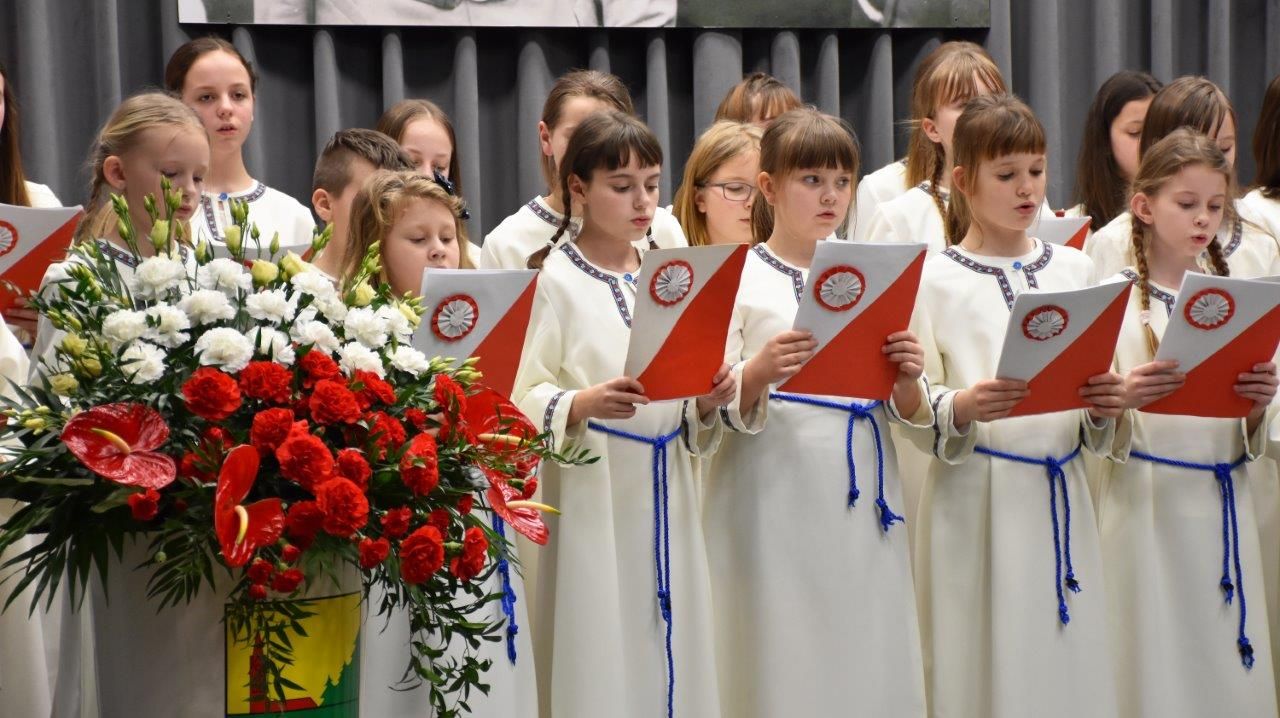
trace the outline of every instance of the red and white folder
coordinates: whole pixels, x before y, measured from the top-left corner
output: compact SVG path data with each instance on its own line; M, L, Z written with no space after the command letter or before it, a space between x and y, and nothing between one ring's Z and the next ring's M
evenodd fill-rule
M817 343L814 355L796 374L778 386L779 390L797 393L888 400L899 369L882 352L888 335L908 328L915 303L926 251L926 244L819 242L817 246L792 328L812 332Z
M744 245L714 245L652 250L645 253L637 281L636 296L624 374L637 380L644 388L646 396L653 401L691 398L705 394L713 387L712 380L723 362L729 325L748 248Z
M419 294L424 310L421 323L414 336L413 345L429 357L439 356L460 359L478 357L476 368L484 374L481 382L505 396L510 396L521 358L531 313L538 273L533 270L461 270L425 269Z
M1091 233L1090 227L1091 217L1061 217L1041 216L1036 225L1029 232L1046 243L1069 246L1083 252L1086 241Z
M48 266L63 259L72 243L74 231L83 214L79 206L66 208L32 208L0 204L0 280L16 285L24 295L36 291ZM7 284L0 284L0 311L9 310L17 296Z
M1188 273L1184 279L1168 325L1156 354L1157 360L1178 360L1180 371L1186 374L1186 383L1172 394L1141 409L1151 413L1237 418L1246 416L1252 407L1252 402L1236 394L1233 388L1240 373L1251 372L1253 365L1272 361L1280 340L1280 284L1271 281L1249 280Z
M997 370L997 378L1028 381L1029 395L1013 409L1010 416L1032 415L1087 407L1088 403L1079 395L1080 388L1086 385L1090 377L1108 372L1112 365L1115 349L1127 306L1131 284L1123 280L1116 280L1085 289L1061 292L1030 292L1019 295L1013 305Z

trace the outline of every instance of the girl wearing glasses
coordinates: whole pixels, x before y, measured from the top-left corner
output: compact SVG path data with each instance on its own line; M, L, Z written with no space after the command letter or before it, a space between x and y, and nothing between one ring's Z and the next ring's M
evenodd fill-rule
M752 240L752 207L757 193L756 180L759 173L761 129L754 125L722 120L714 124L699 138L685 166L683 181L676 195L672 210L691 246L722 244L747 244Z

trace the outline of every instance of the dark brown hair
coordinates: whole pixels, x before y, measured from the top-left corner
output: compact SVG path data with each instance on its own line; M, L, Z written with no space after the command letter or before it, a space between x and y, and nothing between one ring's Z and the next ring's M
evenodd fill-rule
M1239 125L1235 110L1224 92L1213 82L1203 77L1195 76L1186 76L1175 79L1156 93L1146 115L1139 150L1140 159L1146 150L1168 134L1181 127L1188 127L1211 138L1218 133L1227 118L1231 119L1238 133Z
M812 169L835 169L849 172L855 180L859 171L860 155L855 134L847 122L843 119L824 114L810 107L788 111L774 119L766 130L761 141L760 158L760 170L777 182L793 171ZM774 214L771 205L762 198L752 206L752 224L753 244L768 241L774 226Z
M723 99L716 112L715 121L728 120L743 123L754 123L766 120L771 120L784 113L802 106L800 98L788 87L775 77L762 72L755 72L745 77L731 89Z
M1123 177L1112 150L1111 137L1111 126L1128 103L1152 97L1161 89L1161 83L1147 73L1125 70L1112 75L1099 89L1088 111L1077 166L1075 195L1077 202L1083 206L1084 214L1092 218L1092 229L1096 231L1124 212L1128 193L1128 179Z
M642 167L660 166L663 161L663 152L658 139L644 123L633 115L618 111L610 111L591 115L578 126L570 139L565 152L558 190L566 199L564 215L555 233L547 245L530 256L527 263L528 268L539 269L549 253L569 229L572 218L572 204L569 200L569 178L575 176L584 182L590 182L594 172L601 169L612 171L629 164L634 156Z
M164 72L164 84L167 91L182 95L187 74L195 62L201 57L209 53L219 51L226 52L239 60L249 76L251 92L256 93L257 75L251 63L228 40L215 36L207 36L191 40L181 46L171 55Z
M20 150L20 130L19 109L9 76L4 66L0 63L0 77L4 79L3 98L4 106L3 125L0 129L0 202L21 206L30 206L31 202L27 191Z
M377 130L392 138L396 143L403 143L405 132L410 124L420 119L434 120L444 128L451 147L448 178L453 185L457 194L463 194L461 169L458 159L458 145L454 127L449 117L441 108L431 101L423 99L408 99L397 103L383 113L376 125Z
M1280 74L1270 81L1265 94L1260 115L1256 126L1252 144L1256 170L1254 182L1264 196L1270 199L1280 199Z
M413 162L398 144L382 132L361 128L352 128L339 131L328 141L318 157L313 174L313 189L323 189L331 195L340 195L351 181L351 162L357 158L369 162L375 169L397 171L409 171L415 169Z
M609 105L616 111L634 115L634 105L629 91L621 79L614 75L593 70L574 70L560 77L552 87L544 104L541 121L552 132L560 123L565 104L572 98L585 97L599 100ZM549 190L559 186L554 158L543 155L541 159L542 172Z

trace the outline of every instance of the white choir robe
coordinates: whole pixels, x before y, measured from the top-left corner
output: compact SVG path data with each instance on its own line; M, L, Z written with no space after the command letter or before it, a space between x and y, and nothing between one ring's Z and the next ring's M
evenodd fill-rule
M547 519L552 537L541 551L537 596L530 606L542 715L560 718L653 718L667 713L665 626L656 596L654 452L649 445L588 429L586 421L567 426L569 411L577 392L622 375L635 291L624 276L589 264L570 242L549 254L539 279L527 345L513 395L520 409L552 435L557 450L573 443L600 459L593 465L570 467L547 463L542 469L541 498L564 513ZM713 646L710 583L692 455L706 455L719 442L720 424L714 413L703 425L692 400L641 405L630 420L596 420L615 429L649 437L680 433L667 445L670 569L675 682L674 715L714 718L720 715Z
M1070 527L1069 555L1082 591L1076 594L1055 580L1056 554L1047 468L974 453L975 446L1031 457L1065 458L1078 447L1103 455L1128 442L1113 420L1095 424L1083 410L971 423L963 433L953 425L953 402L957 391L994 377L1010 309L1017 293L1030 290L1059 291L1083 288L1093 284L1092 264L1077 250L1034 241L1034 249L1025 256L1004 258L980 256L955 247L926 259L914 324L925 351L935 419L932 431L911 433L936 455L922 494L915 543L916 580L931 711L934 718L1064 718L1116 716L1100 549L1084 463L1078 458L1062 465L1070 504L1070 522L1064 515L1062 491L1058 491L1056 511L1063 531ZM1059 589L1069 611L1069 625L1059 622Z
M926 709L918 624L908 546L908 526L898 521L883 531L877 504L877 449L871 421L877 425L884 444L884 498L890 510L901 515L902 499L889 425L903 420L890 401L857 420L852 434L859 500L848 507L850 484L845 438L850 414L841 410L770 399L767 387L748 416L741 415L741 383L738 397L720 413L728 430L706 473L704 522L711 573L723 714L734 718L845 715L924 717ZM742 362L757 354L773 337L791 327L807 271L784 263L758 243L747 257L730 331L727 359L741 376ZM925 429L933 423L923 381L921 407L909 420ZM819 397L848 405L850 399Z
M1255 214L1250 205L1238 200L1236 206L1239 219L1234 222L1224 221L1216 235L1232 275L1248 278L1280 274L1280 245L1261 222L1254 219ZM1132 248L1132 214L1125 212L1091 235L1085 245L1085 251L1094 262L1098 277L1112 276L1135 263Z
M310 245L316 224L311 211L294 198L255 179L253 185L244 191L218 194L203 193L200 203L191 219L191 224L196 237L220 245L225 244L225 229L232 224L229 199L238 199L248 202L250 224L259 227L261 246L266 250L275 232L279 233L281 246ZM252 239L247 236L241 240L245 247L252 246Z
M879 205L896 198L907 192L909 188L906 183L906 158L900 160L896 160L863 177L858 184L855 207L855 225L849 237L854 241L867 241L864 235Z
M34 208L56 208L64 206L56 195L48 186L26 180L25 185L30 202L30 206Z
M480 251L480 267L486 269L525 269L529 256L549 243L563 218L563 214L551 208L542 196L538 196L528 202L487 234ZM687 241L678 222L667 208L658 207L654 215L651 236L658 248L687 247ZM581 217L573 217L567 235L575 235L581 224ZM648 240L636 241L637 248L648 247Z
M1241 600L1238 585L1233 603L1227 605L1219 582L1223 574L1224 545L1221 488L1213 472L1171 467L1130 456L1125 463L1110 463L1098 495L1098 511L1120 714L1127 717L1194 718L1213 715L1276 716L1277 709L1268 613L1264 599L1263 565L1250 482L1243 467L1232 471L1247 621L1245 631L1254 649L1254 667L1246 670L1236 643ZM1251 460L1262 454L1266 436L1266 421L1249 437L1243 421L1137 412L1128 415L1132 423L1132 451L1174 460L1209 465L1234 462L1244 455ZM1139 316L1141 308L1137 274L1130 269L1125 274L1134 283L1116 351L1115 367L1122 375L1153 360ZM1163 336L1177 292L1152 284L1150 324L1157 336Z

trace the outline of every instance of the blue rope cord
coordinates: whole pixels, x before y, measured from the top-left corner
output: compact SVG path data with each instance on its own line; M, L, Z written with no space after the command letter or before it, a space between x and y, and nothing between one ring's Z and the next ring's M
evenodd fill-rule
M832 409L847 412L849 416L845 436L845 456L849 474L848 506L853 507L860 496L857 482L853 443L854 426L858 420L865 420L871 425L876 450L877 472L877 498L875 502L882 531L887 532L892 524L899 522L905 523L905 519L892 511L884 497L884 452L881 432L873 412L884 403L878 400L865 404L860 404L851 401L846 403L803 395L780 392L770 392L770 398L792 403Z
M513 666L517 660L516 643L515 638L519 630L516 620L515 610L516 596L511 583L510 576L509 563L505 553L501 553L497 564L502 586L501 608L506 620L506 646L508 659ZM505 523L500 517L494 515L492 523L495 531L500 538L506 540ZM515 548L512 544L506 548Z
M668 444L682 434L679 428L663 436L651 437L614 428L588 420L588 428L604 434L634 441L648 445L652 448L652 470L655 519L654 524L654 547L657 596L660 613L665 624L665 648L667 667L667 717L674 718L673 702L675 679L672 637L672 614L669 524Z
M1070 551L1070 499L1063 466L1081 455L1081 446L1077 445L1073 451L1061 458L1052 457L1036 458L1004 452L975 445L974 452L983 455L1029 465L1041 466L1045 469L1049 480L1052 526L1055 557L1055 589L1058 602L1059 621L1064 625L1069 623L1070 617L1063 589L1064 585L1073 593L1081 592L1081 588L1075 576ZM1059 488L1061 489L1064 510L1065 532L1060 528L1057 495ZM1064 562L1066 571L1063 575Z
M1202 464L1167 458L1131 450L1131 457L1157 464L1181 469L1211 473L1217 482L1221 501L1223 553L1223 572L1219 582L1226 604L1231 604L1234 596L1238 595L1239 601L1237 646L1244 666L1250 670L1254 663L1254 650L1246 634L1247 607L1243 583L1243 574L1239 552L1239 537L1236 502L1232 472L1247 461L1247 456L1243 455L1231 463ZM1231 577L1234 568L1234 583Z

